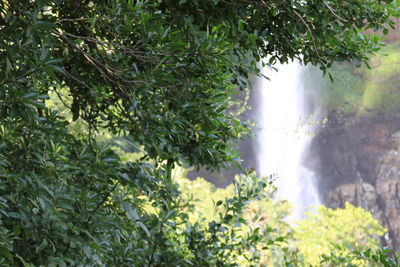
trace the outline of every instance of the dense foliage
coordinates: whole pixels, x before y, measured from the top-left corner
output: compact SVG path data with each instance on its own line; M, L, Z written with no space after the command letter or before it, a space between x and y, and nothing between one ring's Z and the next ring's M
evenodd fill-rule
M0 262L1 266L80 265L134 266L191 265L234 266L246 258L249 265L257 265L260 258L258 248L268 231L255 229L245 235L239 235L240 225L247 223L242 211L248 201L268 195L269 181L257 178L250 171L237 183L235 195L215 204L223 207L218 219L206 225L188 220L190 204L181 195L171 176L173 168L179 164L215 168L237 162L238 158L230 145L230 141L247 133L246 125L230 115L228 101L237 86L242 89L248 88L247 76L257 72L257 61L268 56L269 64L294 58L328 67L335 60L366 60L366 53L376 52L380 48L379 38L359 33L367 28L386 31L396 6L388 1L359 0L355 1L195 1L173 0L163 1L101 0L97 1L33 0L5 0L0 2L0 96ZM96 136L103 131L126 138L141 153L135 160L125 162ZM47 99L54 94L71 115L71 119ZM270 237L265 248L278 241ZM71 120L83 123L70 128Z
M262 251L262 247L258 248L261 253L261 262L267 266L285 266L285 263L291 262L297 266L320 266L323 259L327 259L328 255L336 253L348 256L354 251L361 251L365 248L376 251L379 247L378 240L386 231L370 214L361 208L354 207L347 202L343 209L333 210L323 206L316 207L316 212L307 212L307 217L293 221L289 223L287 219L292 209L290 203L272 198L253 201L245 206L245 217L249 224L240 226L243 231L248 231L248 227L268 229L268 233L261 244L265 244L272 240L278 241L270 245L267 251ZM189 217L194 221L201 221L207 223L218 218L218 213L222 211L214 206L218 200L234 196L234 186L232 185L224 189L218 188L201 178L191 181L184 178L185 173L177 172L175 178L180 186L182 194L194 200L194 205ZM360 266L367 265L367 262L350 257L345 260L356 263ZM275 188L269 188L269 193L273 194Z

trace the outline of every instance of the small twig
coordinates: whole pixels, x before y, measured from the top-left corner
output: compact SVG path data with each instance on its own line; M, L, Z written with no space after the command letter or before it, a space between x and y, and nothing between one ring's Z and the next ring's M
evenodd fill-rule
M318 48L317 48L313 33L312 32L312 31L307 23L299 13L294 9L293 8L293 13L294 11L295 15L299 17L302 22L306 27L308 31L310 34L310 35L313 45L314 48L318 58L321 59L320 55L318 51ZM287 3L286 1L283 2Z
M56 21L56 23L69 22L76 22L80 21L89 20L89 18L81 18L71 19L65 18L67 19L63 19Z
M31 74L37 71L36 67L33 71L29 71L23 75L19 76L12 80L8 80L0 84L0 86L6 85L6 84L18 81L19 80L25 78Z
M107 194L105 198L101 201L93 211L90 216L85 223L87 225L90 221L95 213L98 209L108 198L115 189L119 183L119 180ZM70 243L68 243L64 250L63 254L66 254L68 251L70 247Z
M66 103L65 102L62 98L61 94L59 93L57 89L55 89L53 90L58 97L60 101L64 106L65 107L69 109L71 109L71 107Z
M115 184L106 195L102 200L96 207L92 212L88 219L86 220L85 224L87 225L93 217L93 216L96 212L107 199L110 197L111 193L115 190L118 185L119 185L120 181L116 181L118 182L116 183Z
M119 81L118 83L118 79L126 84L139 83L144 82L139 80L136 81L128 80L121 76L114 73L119 71L118 70L107 66L82 49L76 45L63 34L60 33L56 31L52 32L62 39L75 50L81 53L88 62L96 68L99 72L103 74L106 79L117 86L121 91L123 93L127 96L129 97L128 93L125 89L121 87Z
M348 22L348 20L342 18L336 14L334 9L328 5L324 0L323 3L329 10L332 14L340 20L344 22Z

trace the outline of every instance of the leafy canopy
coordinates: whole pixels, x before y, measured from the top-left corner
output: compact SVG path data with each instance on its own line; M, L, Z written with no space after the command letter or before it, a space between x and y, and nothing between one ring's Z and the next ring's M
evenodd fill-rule
M371 29L387 31L386 27L393 24L389 19L396 7L388 1L370 1L366 0L350 1L190 1L130 1L126 0L110 1L53 1L37 0L33 1L4 1L1 5L1 62L4 67L0 73L4 97L9 101L18 103L26 101L24 96L32 91L31 101L38 103L50 91L66 87L73 100L70 106L74 119L80 117L87 121L93 129L106 127L116 133L128 134L145 147L146 156L160 161L169 159L173 162L183 161L191 165L219 166L235 159L235 154L230 150L229 141L245 130L243 123L225 114L227 100L237 86L243 89L248 86L247 78L250 73L258 73L256 64L262 58L268 57L270 64L295 58L320 65L324 69L334 61L351 60L365 61L368 53L376 52L381 47L377 36L361 34L361 30ZM33 119L35 113L22 106L7 109L5 116L18 116L20 109L24 114L24 119Z

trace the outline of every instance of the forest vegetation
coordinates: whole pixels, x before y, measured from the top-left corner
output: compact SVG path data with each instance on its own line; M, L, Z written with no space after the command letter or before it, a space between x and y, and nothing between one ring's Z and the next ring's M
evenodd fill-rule
M331 110L339 110L343 112L355 114L361 116L375 114L383 114L398 117L400 109L400 100L397 85L399 81L398 64L400 64L400 41L395 41L382 48L379 53L370 57L369 61L370 69L366 66L358 67L348 63L337 63L332 66L329 71L336 82L331 82L328 77L322 77L316 67L310 66L306 75L305 88L311 89L318 92L319 100L322 105Z
M395 253L378 246L378 238L386 232L367 212L349 205L335 212L323 206L293 227L285 221L291 206L286 202L274 200L272 177L259 177L251 170L244 170L235 183L226 189L217 189L203 180L186 180L184 168L203 167L213 170L230 166L239 166L240 157L231 144L236 140L250 134L248 125L232 112L232 96L239 90L250 90L249 75L260 75L258 63L264 58L263 65L272 68L278 62L284 63L294 59L317 66L329 75L328 68L338 61L368 63L368 56L379 51L383 45L380 38L366 30L372 30L386 34L395 23L390 18L398 16L397 1L344 0L316 1L260 0L77 0L2 0L0 4L0 184L0 266L258 266L262 265L291 266L348 266L371 265L398 266L399 260ZM370 104L366 95L365 106Z

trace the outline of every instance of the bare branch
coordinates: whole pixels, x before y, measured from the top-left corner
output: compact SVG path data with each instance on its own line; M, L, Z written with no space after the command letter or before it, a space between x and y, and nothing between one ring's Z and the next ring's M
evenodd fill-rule
M77 18L73 19L65 18L66 19L62 19L55 22L57 23L70 22L77 22L82 21L89 20L89 18Z
M332 14L340 20L344 22L350 22L347 20L342 18L336 14L335 10L331 7L324 1L323 2L323 3L329 10Z

